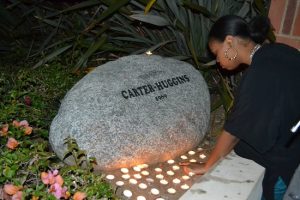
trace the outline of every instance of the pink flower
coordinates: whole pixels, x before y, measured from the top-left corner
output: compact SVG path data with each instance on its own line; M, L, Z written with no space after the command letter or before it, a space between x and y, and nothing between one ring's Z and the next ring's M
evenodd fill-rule
M12 200L22 200L22 191L18 191L17 193L12 196Z
M8 139L7 145L6 143L6 147L12 150L13 150L19 145L18 141L11 137Z
M41 175L42 182L47 185L51 185L55 183L57 183L61 186L63 185L64 181L62 177L57 173L59 173L58 170L53 170L52 172L50 171L46 172L42 172Z
M63 187L58 184L59 183L55 183L51 185L49 189L49 192L54 195L57 199L59 199L63 197L64 198L68 198L67 193L67 187Z
M41 173L41 178L43 183L47 185L49 184L50 185L55 183L55 178L52 172L50 170L48 173L44 172Z
M13 120L13 126L15 127L19 127L20 126L20 122L16 120Z
M24 99L24 104L28 106L32 106L30 105L32 104L30 96L25 96Z
M59 172L57 169L56 169L52 171L52 174L55 176L57 176Z
M1 131L4 132L8 132L9 125L7 124L3 124L1 127Z
M63 178L59 175L58 175L56 176L55 177L55 182L57 183L61 186L62 186L64 182Z
M12 184L5 184L3 188L4 192L9 195L13 195L17 193L18 191L22 189L22 188L21 186L17 186Z
M19 126L26 127L30 126L29 125L28 121L26 120L22 120L21 122L20 120Z
M6 136L8 134L8 130L9 126L8 124L3 124L0 130L0 136Z
M73 197L73 200L82 200L86 198L87 197L86 193L82 192L79 192L79 191L75 193Z
M32 132L33 128L29 126L27 127L25 127L24 130L25 135L30 135Z

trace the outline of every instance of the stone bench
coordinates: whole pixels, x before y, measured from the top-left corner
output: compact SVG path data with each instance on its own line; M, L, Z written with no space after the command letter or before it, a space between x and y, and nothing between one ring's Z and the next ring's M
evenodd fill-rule
M185 194L181 196L180 200L246 200L260 200L262 193L262 182L264 174L265 169L261 166L251 160L245 159L239 156L232 152L227 156L212 169L212 171L203 176L199 177L199 178Z

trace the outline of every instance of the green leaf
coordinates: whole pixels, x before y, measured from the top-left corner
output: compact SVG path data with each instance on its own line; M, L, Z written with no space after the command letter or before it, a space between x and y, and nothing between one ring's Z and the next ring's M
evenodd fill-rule
M85 31L89 30L93 28L102 21L115 13L122 7L126 5L129 1L130 0L113 0L109 1L101 0L103 2L109 4L109 5L108 9L103 12L101 16L92 22L85 30Z
M216 16L212 13L206 8L205 7L191 2L187 0L183 0L182 3L183 6L190 9L191 10L195 12L198 12L211 19L214 21L216 20Z
M223 106L226 112L230 112L229 111L233 104L233 100L234 98L231 92L230 93L230 89L228 85L222 75L220 75L222 83L218 87L219 92L222 99Z
M44 18L51 18L56 16L59 15L71 12L75 12L74 13L78 11L79 10L83 10L96 5L98 5L101 3L97 0L87 0L89 1L84 1L80 3L74 5L64 10L55 12L50 14L51 15L49 15Z
M155 0L149 0L146 7L145 8L144 13L147 14L151 8L154 3L157 1Z
M35 69L40 66L56 57L57 56L61 54L73 46L71 45L67 45L67 46L60 48L48 55L33 66L32 68Z
M36 16L36 18L49 25L57 28L61 28L66 30L69 29L65 26L64 26L60 23L58 23L54 20L45 19L39 16Z
M164 41L149 48L147 51L153 51L169 43L174 42L176 41L174 40L170 40L168 41Z
M254 4L255 6L258 10L263 16L267 16L267 11L264 6L264 1L262 0L254 0Z
M16 170L11 169L13 168L7 167L3 170L3 175L7 178L13 178L15 176L16 172Z
M72 152L66 152L63 156L63 160L67 159L68 157L73 156L74 157Z
M97 51L106 41L107 40L107 36L103 35L102 35L100 39L98 39L95 43L91 45L89 49L83 54L75 66L75 71L83 65L93 53Z
M148 15L142 14L134 14L129 16L132 18L143 22L144 22L158 26L166 26L170 25L168 21L164 18L160 16L156 15L146 14Z

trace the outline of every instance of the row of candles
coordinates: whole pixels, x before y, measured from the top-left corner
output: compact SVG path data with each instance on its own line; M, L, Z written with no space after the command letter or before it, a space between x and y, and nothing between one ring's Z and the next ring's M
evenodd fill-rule
M145 169L149 166L146 164L141 164L136 166L135 165L132 169L135 173L131 176L129 173L130 170L127 168L121 168L120 170L122 174L121 176L123 180L119 180L114 183L120 187L125 185L125 181L128 181L130 185L135 185L142 190L147 189L149 184L145 183L154 183L155 179L148 177L151 173ZM159 182L160 184L165 186L173 184L182 189L182 190L186 190L190 188L189 184L183 183L182 185L178 185L182 182L191 179L189 178L195 174L192 173L178 177L173 177L170 181L166 180L175 175L175 171L180 170L180 166L176 164L175 160L168 160L167 162L171 167L172 170L168 170L165 172L159 167L154 168L155 173L155 177ZM128 198L132 197L134 193L128 189L123 190L123 195ZM174 194L178 191L172 186L166 189L168 194ZM156 188L152 187L149 192L153 195L159 195L160 191ZM116 178L114 174L109 174L105 177L111 181ZM136 200L146 200L146 197L142 196L137 196ZM188 160L188 156L183 155L179 157L183 160ZM188 153L191 157L197 153L194 151L190 151ZM200 159L205 159L206 155L201 153L199 156ZM190 159L189 162L197 162L197 159ZM164 200L163 198L159 197L155 200ZM142 181L143 177L145 177L145 182ZM138 180L141 180L141 181L138 185ZM164 173L169 177L165 177ZM202 150L200 147L198 150Z

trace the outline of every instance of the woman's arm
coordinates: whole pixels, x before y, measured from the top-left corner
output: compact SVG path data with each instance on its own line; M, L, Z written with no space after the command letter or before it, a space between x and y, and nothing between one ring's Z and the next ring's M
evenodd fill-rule
M236 144L238 143L239 139L228 132L224 130L223 130L220 135L217 141L216 145L213 150L210 156L205 165L205 168L208 169L212 167L218 160L224 157L229 153L230 153Z

